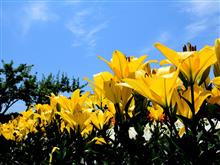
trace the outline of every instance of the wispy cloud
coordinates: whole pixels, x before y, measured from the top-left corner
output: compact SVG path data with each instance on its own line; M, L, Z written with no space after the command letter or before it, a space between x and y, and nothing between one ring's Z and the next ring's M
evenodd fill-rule
M188 2L187 2L181 7L183 12L184 12L189 15L190 19L191 17L191 22L186 25L185 27L186 33L185 38L188 40L190 40L202 34L202 33L207 35L207 33L205 33L208 29L212 29L212 32L216 31L215 28L216 30L219 26L220 14L220 1L207 1L209 0L204 1L192 0Z
M188 35L188 37L186 38L190 39L194 38L199 35L199 34L207 29L209 25L208 24L207 20L205 19L201 20L198 21L194 22L193 22L187 25L186 24L185 30L187 31Z
M100 20L94 17L94 11L91 9L84 9L75 13L73 17L67 22L66 27L69 31L70 30L74 37L74 41L72 45L72 46L76 47L78 46L85 45L89 47L87 48L92 48L96 46L97 41L98 37L98 33L104 29L107 28L107 21Z
M43 1L39 2L32 2L24 6L22 10L21 25L22 23L22 33L23 35L27 34L33 25L37 22L47 22L52 21L58 18L58 16L50 11L46 2L42 2Z
M212 15L219 12L220 4L220 2L218 1L206 0L204 1L192 0L188 2L187 1L185 6L183 10L184 11L200 17Z

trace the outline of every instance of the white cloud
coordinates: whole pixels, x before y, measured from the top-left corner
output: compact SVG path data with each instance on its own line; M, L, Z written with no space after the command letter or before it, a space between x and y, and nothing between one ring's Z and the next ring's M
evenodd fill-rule
M88 10L82 10L82 11L75 13L75 14L71 20L66 24L66 27L77 37L81 37L79 36L85 35L86 31L85 30L85 21L87 20L85 20L88 15L90 15L90 11Z
M207 30L209 25L206 19L202 19L204 20L201 20L194 22L191 23L186 26L185 29L187 31L188 35L188 39L191 39L195 37L201 33L202 32L206 30L206 28Z
M206 1L191 0L191 1L184 3L186 4L181 6L181 7L185 13L189 15L190 21L185 27L186 32L184 37L186 40L190 40L200 35L207 35L207 33L205 33L208 29L212 29L212 33L216 31L216 28L217 30L219 26L220 14L220 1L211 1L206 0Z
M192 0L188 2L187 1L186 6L185 5L183 11L185 11L192 14L200 17L201 15L202 17L205 16L212 15L219 12L220 8L220 1L205 0L205 1Z
M88 46L88 48L92 48L96 46L96 44L98 37L98 33L107 27L107 21L97 20L98 19L93 16L95 15L93 10L89 9L85 9L75 13L71 20L66 24L66 28L71 31L74 37L74 41L72 45L73 46L75 47L79 46L84 45L84 44Z
M48 7L46 2L31 2L31 3L24 6L22 12L22 16L21 20L22 26L22 34L27 34L32 26L33 26L35 22L48 22L57 19L57 15L51 12Z

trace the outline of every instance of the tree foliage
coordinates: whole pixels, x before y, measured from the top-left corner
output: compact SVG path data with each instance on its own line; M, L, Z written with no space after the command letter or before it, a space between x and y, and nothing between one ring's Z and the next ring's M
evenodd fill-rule
M52 92L56 95L60 93L64 93L65 92L69 93L73 91L78 88L83 88L86 84L80 86L79 79L74 78L70 79L67 75L63 73L60 76L59 72L55 77L52 73L47 76L43 75L42 79L40 80L37 79L37 74L32 74L31 71L33 65L21 64L15 68L13 61L7 63L2 60L2 66L0 69L0 114L5 114L14 104L20 100L25 102L26 106L30 106L32 104L39 103L43 104L49 102L49 98L46 96L50 96Z

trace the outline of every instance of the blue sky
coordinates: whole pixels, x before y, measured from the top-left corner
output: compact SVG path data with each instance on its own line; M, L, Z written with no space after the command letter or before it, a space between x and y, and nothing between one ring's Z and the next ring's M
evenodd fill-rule
M109 70L106 64L96 57L100 55L109 61L113 51L117 49L128 55L134 55L138 57L144 54L148 54L148 59L163 59L163 55L157 50L153 46L155 42L160 42L178 51L182 51L182 45L190 42L198 47L199 49L206 45L213 45L216 38L220 37L220 1L197 1L193 0L187 1L169 1L165 0L145 1L124 0L112 1L98 0L96 1L56 0L45 1L1 0L1 31L0 58L8 62L12 59L16 65L21 63L34 64L33 72L38 72L39 79L43 73L47 75L50 73L56 74L58 71L67 73L69 77L79 77L81 82L84 83L83 76L92 79L92 75L102 71ZM23 106L16 105L18 109Z

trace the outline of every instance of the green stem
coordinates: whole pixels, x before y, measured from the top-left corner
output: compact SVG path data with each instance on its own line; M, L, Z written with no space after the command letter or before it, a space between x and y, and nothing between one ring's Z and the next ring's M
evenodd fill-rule
M179 138L179 135L177 130L175 126L173 118L170 112L171 112L169 107L167 107L166 109L165 107L165 112L169 119L170 123L167 123L167 125L170 130L171 135L171 137L173 133L172 132L174 129L175 135L175 136Z
M195 109L194 96L194 88L193 83L190 83L191 95L191 104L192 106L190 108L192 112L192 120L194 118L195 114Z
M195 108L194 93L194 86L192 80L190 84L191 94L191 107L190 108L192 112L192 122L191 129L194 141L196 142L196 136L197 132L196 131L195 116Z
M194 97L194 81L192 71L192 69L190 69L190 83L191 97L191 104L190 108L192 112L192 121L194 119L195 113ZM189 64L190 68L192 68L191 65L191 61L189 58Z

